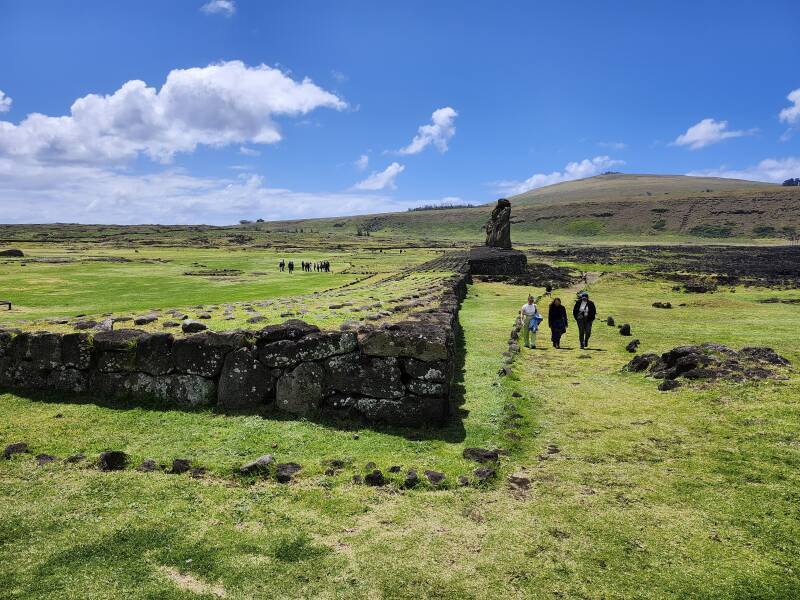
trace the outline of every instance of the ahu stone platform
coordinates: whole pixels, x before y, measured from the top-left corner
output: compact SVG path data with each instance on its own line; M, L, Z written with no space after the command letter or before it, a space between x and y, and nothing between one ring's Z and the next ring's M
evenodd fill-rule
M222 412L262 412L273 409L296 415L331 414L378 423L403 426L444 425L448 415L451 383L456 367L455 331L459 306L466 293L468 274L451 277L438 307L411 314L409 320L377 327L365 326L356 331L324 331L303 321L292 320L255 331L205 332L183 337L128 329L95 333L65 333L0 331L0 389L135 399L144 402L155 400L174 406L215 406Z
M486 246L473 247L469 253L467 259L471 275L506 276L520 275L526 273L527 261L525 254L517 250Z

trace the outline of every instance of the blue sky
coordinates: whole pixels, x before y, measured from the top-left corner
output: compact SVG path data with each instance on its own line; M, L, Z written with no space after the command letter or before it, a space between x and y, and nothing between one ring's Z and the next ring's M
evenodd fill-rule
M545 2L261 2L242 0L193 0L117 2L1 1L0 19L0 222L12 222L231 223L241 219L275 219L395 210L430 202L485 202L532 187L611 170L638 173L701 173L777 181L800 174L800 5L797 1Z

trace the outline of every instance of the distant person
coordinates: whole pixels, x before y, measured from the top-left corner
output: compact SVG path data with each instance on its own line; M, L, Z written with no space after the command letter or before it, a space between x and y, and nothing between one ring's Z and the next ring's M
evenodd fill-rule
M568 324L566 309L561 302L560 298L556 297L552 301L549 307L548 314L548 325L551 330L551 338L554 348L560 349L560 340L562 336L566 331Z
M548 283L546 286L545 291L545 296L550 297L552 294L553 287L552 284Z
M528 295L527 304L523 304L520 310L520 316L522 324L523 345L528 348L536 348L536 330L531 329L532 322L534 318L538 313L538 310L532 295Z
M580 349L588 348L589 339L591 335L592 325L596 315L596 309L595 305L589 298L588 292L581 292L577 300L573 309L573 315L577 323L579 333Z
M282 259L279 263L279 270L280 272L284 272L285 270L285 261Z
M293 273L294 268L294 264L293 261L289 261L288 264L288 271L290 274Z

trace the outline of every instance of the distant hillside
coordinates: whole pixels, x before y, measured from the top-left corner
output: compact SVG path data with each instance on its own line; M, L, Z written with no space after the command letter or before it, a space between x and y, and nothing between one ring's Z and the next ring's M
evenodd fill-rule
M590 201L652 200L662 196L673 196L684 197L707 193L716 193L742 190L751 191L781 187L774 184L734 179L686 176L682 175L647 175L609 174L561 183L532 190L509 198L516 206L562 204Z
M512 238L519 243L569 239L648 239L658 238L679 240L698 239L723 240L733 238L760 240L787 237L793 227L800 232L800 189L772 184L732 179L677 176L611 174L547 186L511 198L513 219ZM479 242L491 207L492 203L479 207L441 211L433 217L423 212L396 213L276 223L269 226L278 229L316 227L324 231L367 232L379 236L405 237L412 239Z
M512 239L518 244L557 241L722 241L729 240L759 242L793 237L800 228L800 188L737 180L675 176L613 174L557 184L512 197ZM483 229L494 202L482 206L432 211L416 211L318 219L251 223L229 227L144 225L138 226L35 225L0 225L0 243L27 242L92 241L103 244L174 244L247 246L252 245L287 246L311 242L337 247L343 244L363 244L367 235L373 244L438 246L482 243Z

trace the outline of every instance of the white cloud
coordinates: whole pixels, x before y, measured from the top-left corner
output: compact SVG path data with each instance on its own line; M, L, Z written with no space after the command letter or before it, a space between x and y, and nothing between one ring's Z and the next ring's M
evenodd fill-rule
M432 113L431 124L423 125L418 128L418 132L409 145L399 150L399 154L407 155L416 154L425 149L428 145L432 144L442 153L448 151L448 141L454 136L456 129L454 123L454 119L459 115L452 107L445 107L436 110Z
M236 10L236 5L234 0L209 0L206 4L202 5L200 10L207 14L221 14L227 17L232 16Z
M340 71L333 69L335 70L331 70L331 75L334 80L338 83L340 84L345 83L348 79L348 78L345 74Z
M244 146L240 146L239 151L241 155L253 157L260 156L261 152L255 149Z
M787 99L794 104L792 106L782 109L779 115L780 122L785 122L791 125L800 125L800 87L788 94Z
M369 161L369 156L366 154L361 154L357 160L353 163L356 168L360 171L364 170L368 167Z
M0 89L0 113L7 112L10 110L12 103L12 99L8 96Z
M678 136L673 143L673 145L682 146L689 146L693 151L722 141L726 139L735 138L755 134L757 129L745 130L727 130L728 125L728 121L717 121L707 117L689 128L685 133Z
M598 142L597 145L601 147L616 150L623 150L627 148L627 144L623 142Z
M563 171L556 171L549 173L537 173L523 181L512 180L495 182L493 185L498 193L510 196L519 194L533 189L567 181L589 177L596 175L617 166L626 164L621 160L616 160L604 155L595 157L591 159L584 159L579 162L571 162L566 165Z
M265 65L250 67L239 61L230 61L199 68L177 69L170 72L159 91L138 80L129 81L110 96L91 94L78 99L72 104L69 115L54 117L33 113L16 125L7 121L0 121L0 156L51 163L64 162L101 163L128 161L143 153L155 160L168 163L177 152L191 152L199 145L222 146L234 143L268 144L278 142L282 135L273 117L303 115L323 106L340 110L347 106L343 100L306 79L298 82L279 70Z
M760 161L757 165L747 167L743 169L730 169L724 165L718 169L700 170L687 173L687 175L731 178L779 183L789 178L800 177L800 157L786 157L784 158L771 158Z
M228 178L195 177L177 169L169 169L150 174L138 175L85 164L20 164L16 161L0 158L0 223L70 222L131 224L142 223L188 223L231 224L243 219L279 220L401 211L425 202L419 199L400 201L382 194L355 192L308 192L268 187L261 176L248 173Z
M396 189L395 179L400 173L404 171L405 167L397 162L392 162L385 170L378 172L373 172L370 176L354 185L352 189L359 190L366 190L373 191L389 189Z

